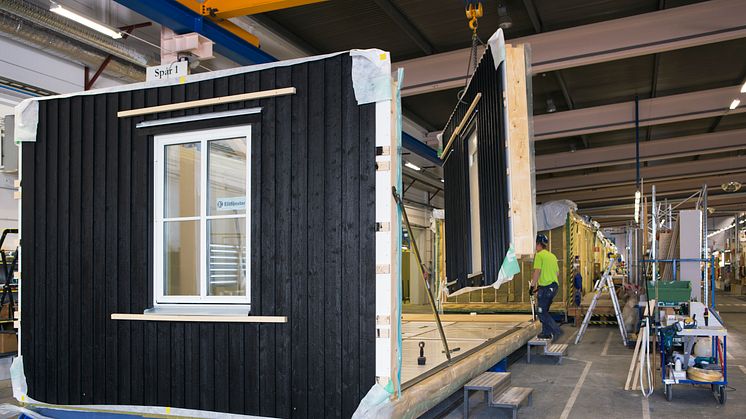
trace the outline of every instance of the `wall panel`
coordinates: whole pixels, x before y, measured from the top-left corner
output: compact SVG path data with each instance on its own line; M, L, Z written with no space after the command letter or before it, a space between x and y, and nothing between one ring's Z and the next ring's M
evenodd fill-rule
M226 412L287 417L349 417L374 381L374 212L375 104L357 106L352 88L350 57L342 55L318 61L175 86L41 101L37 142L23 144L23 223L24 275L22 345L30 397L49 403L160 405ZM113 312L139 313L153 305L153 133L134 126L140 121L261 105L262 115L229 122L252 125L251 268L252 315L287 315L288 324L202 324L111 321ZM115 116L121 110L277 88L296 86L296 95L122 119ZM170 133L186 127L169 126Z

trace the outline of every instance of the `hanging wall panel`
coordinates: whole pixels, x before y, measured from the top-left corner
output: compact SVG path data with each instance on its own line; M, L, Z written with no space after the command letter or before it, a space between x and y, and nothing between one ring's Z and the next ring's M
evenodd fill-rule
M464 128L456 137L451 148L444 157L445 204L446 222L446 270L448 281L458 281L451 290L473 285L486 285L494 283L510 243L508 208L507 174L504 126L503 89L501 70L503 63L496 70L490 46L484 54L464 94L443 131L443 138L446 142L460 123L464 121ZM470 220L469 169L468 138L476 129L479 157L478 172L479 194L479 220ZM472 248L470 244L471 226L475 222L480 223L481 241L481 276L470 278L471 271ZM472 114L468 115L469 106L478 94L482 94Z

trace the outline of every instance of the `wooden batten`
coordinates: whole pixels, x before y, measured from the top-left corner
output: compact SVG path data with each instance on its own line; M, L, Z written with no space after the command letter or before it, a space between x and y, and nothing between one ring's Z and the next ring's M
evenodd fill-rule
M152 321L189 322L229 323L287 323L287 317L283 316L241 316L201 315L185 315L145 314L115 313L110 315L112 320Z
M449 152L452 147L454 142L464 128L466 124L469 120L474 111L482 96L482 93L477 93L471 103L468 109L456 128L451 135L448 141L441 154L441 159L444 160L447 158Z
M117 117L121 118L145 115L155 113L176 111L206 106L223 105L238 102L268 98L288 95L297 93L295 87L282 88L255 92L254 92L190 101L135 109L117 112Z

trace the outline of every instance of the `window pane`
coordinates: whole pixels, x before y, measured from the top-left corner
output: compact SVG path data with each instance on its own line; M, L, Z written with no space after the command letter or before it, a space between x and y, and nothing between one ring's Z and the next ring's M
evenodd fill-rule
M228 218L208 220L208 253L209 258L208 295L215 296L246 296L246 280L247 254L245 233L246 229L246 220L242 218Z
M208 149L208 182L209 186L208 201L209 215L246 214L246 200L247 142L246 138L235 138L231 139L210 141Z
M164 216L168 218L194 216L200 215L200 172L201 148L200 143L185 143L165 146L164 155L165 179L165 187Z
M164 223L164 295L178 296L189 295L200 295L199 284L200 261L199 238L199 221L171 221Z

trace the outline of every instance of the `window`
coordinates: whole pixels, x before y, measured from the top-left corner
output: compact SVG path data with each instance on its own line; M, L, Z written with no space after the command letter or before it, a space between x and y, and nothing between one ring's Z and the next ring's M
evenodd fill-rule
M481 231L479 195L479 167L477 137L477 132L475 128L467 139L468 167L469 190L470 226L471 262L471 274L477 274L482 273Z
M250 209L250 149L251 127L242 126L155 136L155 212L154 216L155 270L155 304L225 304L250 305L250 263L249 259L250 221L248 217Z

